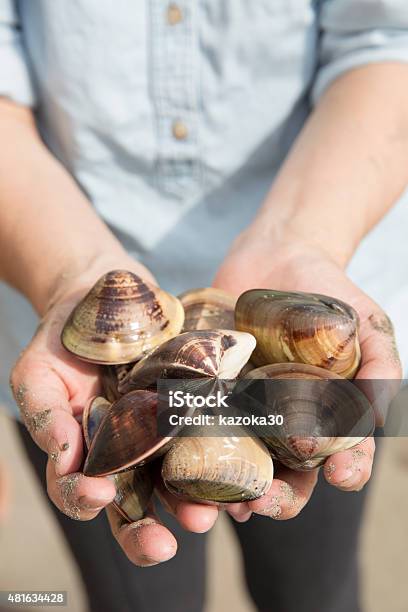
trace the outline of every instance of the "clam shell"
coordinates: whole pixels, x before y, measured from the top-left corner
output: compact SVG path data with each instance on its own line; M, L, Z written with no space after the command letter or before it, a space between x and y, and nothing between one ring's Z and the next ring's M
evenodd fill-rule
M120 270L115 270L104 275L74 309L68 319L62 331L61 340L66 349L81 359L89 362L103 364L122 364L134 361L144 354L180 332L184 319L183 307L177 298L146 282L132 272Z
M223 290L212 288L203 288L201 289L195 289L182 293L179 297L185 312L185 316L183 332L188 331L215 329L234 329L234 310L236 302L235 298Z
M258 366L274 363L290 362L303 363L320 367L330 370L347 378L352 378L358 369L360 361L360 349L358 339L358 316L354 309L340 300L322 295L297 292L293 293L259 289L245 292L238 300L235 311L235 321L236 329L253 334L258 342L251 359Z
M118 389L120 383L127 375L134 365L134 361L128 364L105 366L100 366L100 378L104 397L112 403L121 397L121 394Z
M251 360L247 362L242 369L239 374L239 378L245 378L246 374L255 369L257 367Z
M251 406L251 397L255 397L257 402L266 407L266 414L282 414L284 424L255 428L256 432L270 449L272 456L288 467L297 470L308 470L323 464L327 457L337 452L351 448L373 433L375 425L374 411L367 398L353 383L329 371L309 365L284 363L264 366L248 373L245 378L252 381L256 386L256 380L263 379L274 380L274 384L266 385L262 388L254 386L251 393L251 385L245 389L245 395L243 399L247 406Z
M178 379L211 378L232 379L236 377L249 358L256 344L255 339L250 334L228 330L203 330L197 331L185 332L163 344L136 364L128 375L119 386L119 392L125 393L132 389L154 388L159 378Z
M135 522L145 517L153 495L154 483L151 464L139 466L127 472L120 473L113 476L116 488L116 495L112 504L128 522Z
M273 477L273 463L265 446L257 439L250 437L236 437L227 431L225 436L218 432L219 437L179 437L165 457L162 466L162 478L168 490L175 495L195 501L204 501L226 503L239 502L255 499L266 493L271 485Z
M129 393L113 403L101 423L92 440L85 463L83 473L88 476L104 476L118 473L145 463L164 453L172 442L172 436L163 437L158 433L157 410L157 393L145 390L138 390ZM174 434L179 430L175 429Z
M225 502L242 501L261 496L269 487L272 481L273 473L272 461L266 449L262 452L259 441L255 441L250 438L239 439L230 435L222 438L200 436L178 438L164 458L162 474L166 487L177 495L194 501ZM179 296L185 312L184 331L217 330L216 328L233 329L235 299L224 291L208 288L189 291ZM195 369L204 372L204 376L216 376L221 366L222 355L220 351L214 359L214 348L219 349L219 336L211 335L212 339L216 338L218 344L212 345L210 362L206 363L206 351L193 359ZM242 355L242 366L246 362L255 345L252 342ZM238 375L241 364L237 364L229 374L234 378ZM180 353L174 360L174 364L184 361ZM202 339L209 337L201 334L200 339L202 346ZM203 433L202 428L194 428L194 432L198 429ZM197 336L191 336L197 342ZM204 363L200 363L204 354Z
M108 412L111 406L111 402L101 396L97 396L90 399L84 409L82 417L82 426L86 447L88 449L89 449L91 442L100 426L103 419Z
M116 509L127 521L132 522L140 520L144 517L153 493L154 486L152 473L150 465L145 465L123 473L113 475L116 489L116 495L112 504ZM83 432L88 449L92 440L100 426L103 419L112 405L104 397L96 397L91 400L85 410L83 416Z

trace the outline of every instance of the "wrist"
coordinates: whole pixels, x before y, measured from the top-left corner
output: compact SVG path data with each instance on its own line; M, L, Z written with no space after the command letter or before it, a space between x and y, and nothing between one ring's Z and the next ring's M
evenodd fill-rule
M291 232L281 231L274 225L270 232L263 224L255 222L235 239L226 258L217 273L213 282L214 286L221 288L237 296L248 289L259 288L272 288L289 291L295 289L308 291L307 287L301 288L305 283L305 276L309 280L319 275L321 270L328 267L332 270L342 272L341 267L328 257L325 251L307 241L294 236Z
M323 213L321 209L290 203L286 204L283 200L277 201L269 197L255 219L248 231L259 239L272 241L276 248L277 256L283 259L291 259L307 251L314 251L344 269L352 257L362 237L358 231L353 231L350 220L340 218L334 219L332 214Z

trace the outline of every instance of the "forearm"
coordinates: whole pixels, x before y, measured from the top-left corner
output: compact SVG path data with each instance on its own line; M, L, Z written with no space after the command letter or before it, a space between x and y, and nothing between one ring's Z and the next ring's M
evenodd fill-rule
M402 193L408 182L408 64L371 64L349 72L335 81L322 97L291 150L255 222L257 231L274 236L277 241L305 241L326 252L340 265L345 266L362 238L382 217Z
M43 314L54 294L63 285L76 277L89 275L92 285L96 276L121 262L126 263L128 257L120 244L94 211L84 195L69 174L49 152L39 138L30 111L0 100L0 211L0 277L25 295L39 313Z

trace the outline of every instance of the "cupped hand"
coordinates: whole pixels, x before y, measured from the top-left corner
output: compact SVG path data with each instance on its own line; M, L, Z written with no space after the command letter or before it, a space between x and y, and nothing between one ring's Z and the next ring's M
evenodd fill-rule
M362 384L374 406L377 426L383 426L389 401L399 386L402 373L392 325L386 313L348 278L345 272L326 252L295 238L288 242L273 241L260 230L251 228L236 240L214 279L214 286L221 288L237 296L246 290L254 288L268 288L286 291L299 291L319 293L339 298L354 307L360 318L359 336L362 354L361 365L356 377ZM246 505L247 515L252 511L279 519L292 518L298 514L310 498L317 480L317 470L309 472L295 472L289 469L279 467L269 492L263 497ZM326 460L323 469L326 480L332 485L345 491L359 491L370 479L375 448L374 437L370 437L352 449L334 454ZM370 389L371 380L378 380ZM380 386L382 393L378 393Z
M78 279L60 294L43 318L32 340L17 362L11 374L11 386L23 420L35 443L48 454L47 471L47 490L52 501L62 512L74 519L87 521L93 518L112 501L116 493L112 479L87 477L81 473L84 447L81 420L83 409L89 398L100 392L97 367L83 362L68 353L61 345L60 334L65 321L72 309L106 269L90 281L88 276L86 283L81 283ZM113 533L129 559L138 565L150 565L164 561L174 556L177 549L177 543L173 535L159 520L152 506L147 517L137 523L125 524L111 505L108 514ZM167 495L167 507L176 517L184 528L197 532L204 532L212 526L217 517L217 510L212 507L182 503ZM141 269L132 267L136 273L141 274Z

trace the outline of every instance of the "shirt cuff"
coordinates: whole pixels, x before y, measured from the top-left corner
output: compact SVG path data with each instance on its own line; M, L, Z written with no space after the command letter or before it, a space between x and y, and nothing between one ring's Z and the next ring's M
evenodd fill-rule
M34 90L26 62L25 55L18 32L7 26L0 25L0 96L6 97L19 104L32 107L36 102Z
M353 41L346 39L343 42L339 41L331 43L337 46L337 50L336 57L321 66L317 71L311 91L311 101L314 106L317 103L320 97L333 81L343 74L352 69L368 64L386 62L395 62L408 63L408 33L389 35L376 31L363 34Z

